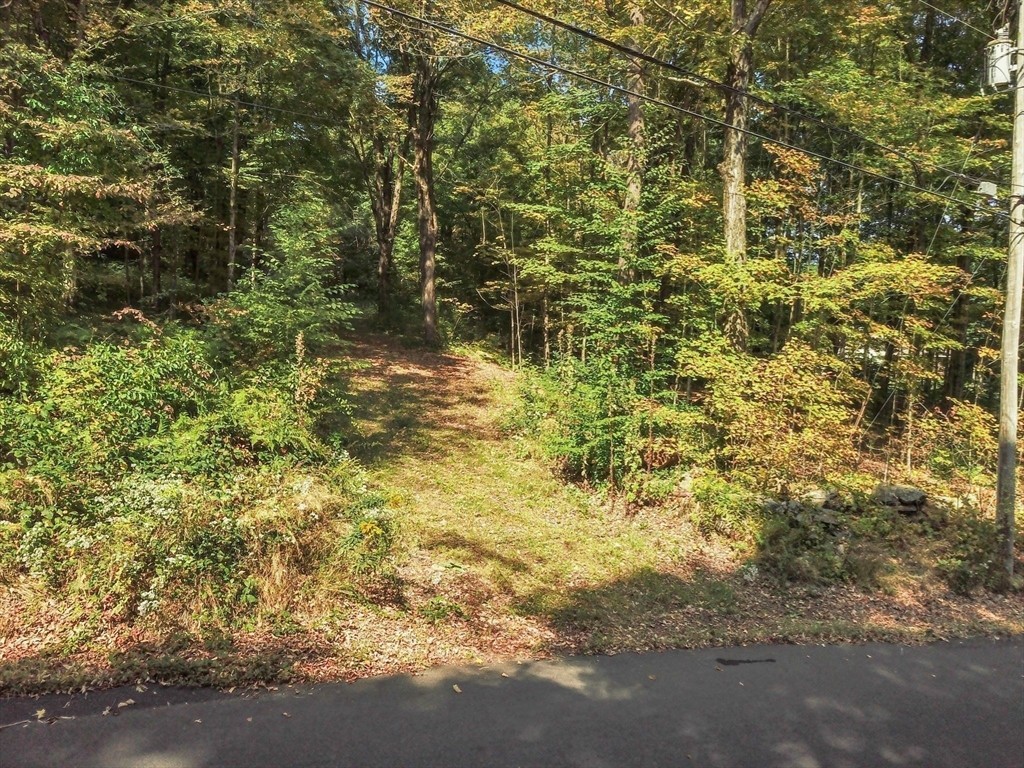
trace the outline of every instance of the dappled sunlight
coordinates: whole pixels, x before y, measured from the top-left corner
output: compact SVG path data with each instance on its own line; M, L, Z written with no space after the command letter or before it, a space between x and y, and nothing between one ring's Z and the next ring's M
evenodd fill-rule
M195 768L210 764L210 754L212 750L201 748L194 744L181 744L175 749L169 750L151 749L143 738L120 736L111 740L108 744L98 755L97 763L106 766L124 766L132 768ZM75 754L67 754L66 764L75 764Z
M570 661L561 661L557 663L538 664L531 666L528 673L531 677L543 680L571 690L590 699L605 701L626 701L634 698L641 689L641 685L622 686L596 675L588 665L575 664Z
M56 696L5 704L4 718L30 717L37 707L57 710L70 700L75 718L0 732L0 747L20 766L56 760L81 765L219 766L305 763L341 765L661 765L755 766L884 766L923 765L952 768L970 764L992 765L1021 747L1021 734L1010 727L980 738L979 727L991 716L985 702L1003 701L1006 714L1019 711L1022 667L1019 642L977 642L910 648L872 644L861 646L755 646L716 650L564 658L544 661L439 667L422 673L359 680L351 685L282 686L206 696L183 689L160 689L152 707L127 707L120 717L103 717L100 711L128 695L143 698L131 688L94 693L91 698ZM958 682L948 696L931 696L935 672Z

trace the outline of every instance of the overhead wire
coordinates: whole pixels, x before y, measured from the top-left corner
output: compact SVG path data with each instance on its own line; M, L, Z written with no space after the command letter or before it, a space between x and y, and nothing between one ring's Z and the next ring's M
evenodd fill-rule
M975 211L1005 218L1009 215L1002 211L979 207L966 200L948 195L821 153L761 134L750 129L734 127L722 120L619 86L584 73L561 66L499 44L386 5L375 0L360 0L367 5L492 49L548 69L678 112L722 127L735 129L754 138L827 162L943 200L965 206ZM215 98L245 106L305 118L325 127L335 127L337 122L324 116L238 99L229 94L211 93L146 81L119 75L110 75L116 80L209 98ZM951 172L954 177L961 178L956 172Z
M623 54L697 80L718 90L736 94L760 105L783 111L830 130L844 134L915 164L921 164L952 175L958 175L957 171L921 157L870 138L854 130L839 126L795 108L776 102L657 57L544 13L527 7L511 0L493 0L493 2L508 7ZM982 179L974 177L965 177L976 183ZM962 170L958 176L964 177Z
M956 16L945 11L941 8L925 0L918 0L921 4L952 20L957 22L972 30L977 32L987 37L991 37L991 33L983 30Z
M365 4L396 16L489 48L568 76L687 115L724 128L734 130L765 142L858 172L940 199L957 203L977 211L1004 218L1009 217L1005 211L982 208L965 200L957 198L821 153L761 134L750 129L734 126L723 120L643 94L578 71L570 69L499 44L373 0L359 0Z

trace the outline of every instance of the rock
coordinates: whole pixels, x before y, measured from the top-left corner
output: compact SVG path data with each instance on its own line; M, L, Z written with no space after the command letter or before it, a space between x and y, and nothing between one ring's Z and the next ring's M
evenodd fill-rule
M841 527L841 521L830 509L814 503L806 495L801 501L768 499L764 504L764 508L769 514L787 518L791 526L806 527L817 525L822 525L828 528L837 528Z
M824 504L822 505L824 509L834 511L849 511L853 509L855 504L852 495L846 492L830 491Z
M906 514L915 514L921 511L927 502L927 495L919 489L908 486L878 484L871 496L872 501L882 505L896 508L900 512Z
M829 511L823 510L814 516L815 521L829 527L836 527L840 526L840 522L838 518Z
M828 501L831 494L830 490L818 489L809 492L804 495L801 500L806 504L818 507L824 507Z
M805 494L801 499L804 505L815 507L836 512L848 511L852 506L852 499L841 493L833 489L816 489Z

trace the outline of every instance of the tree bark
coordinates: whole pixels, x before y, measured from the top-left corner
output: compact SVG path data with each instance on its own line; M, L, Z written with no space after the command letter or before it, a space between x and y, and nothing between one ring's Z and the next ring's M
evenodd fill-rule
M231 170L229 202L228 254L227 275L227 286L229 291L234 290L237 253L237 193L239 170L239 138L238 101L233 104L232 143Z
M624 227L619 264L620 280L632 279L638 240L638 229L637 214L641 201L643 177L645 169L645 116L643 107L645 90L644 67L641 59L631 56L627 76L627 88L631 93L627 98L627 132L629 144L627 155L627 183L623 205ZM643 10L638 2L630 2L629 7L629 24L633 30L642 28L645 22ZM640 49L636 37L632 36L626 43L631 47Z
M432 56L421 52L417 55L414 90L414 117L413 132L414 172L416 187L419 231L421 298L424 323L424 340L429 345L435 345L439 343L435 286L435 269L438 225L436 212L433 168L434 125L438 107L436 90L437 72Z
M155 303L159 309L159 295L161 291L163 246L162 243L162 235L159 225L151 229L151 257L152 279L152 294L155 298Z
M402 153L396 146L387 144L383 136L378 134L373 137L374 155L374 175L371 198L371 207L375 223L378 251L378 315L382 317L388 313L390 303L392 260L399 216L403 178Z
M771 0L756 0L754 8L747 12L747 0L731 0L731 48L725 83L732 89L726 92L726 124L723 160L719 167L723 183L723 211L725 244L727 256L734 264L741 265L746 262L746 201L744 192L748 143L746 130L748 111L747 99L743 94L749 86L753 68L753 40ZM746 349L749 332L747 320L742 305L727 309L725 332L737 349Z

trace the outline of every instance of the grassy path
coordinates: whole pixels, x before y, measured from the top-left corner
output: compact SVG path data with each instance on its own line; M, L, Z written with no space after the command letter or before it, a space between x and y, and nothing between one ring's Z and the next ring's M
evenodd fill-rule
M469 655L493 657L516 653L640 650L648 648L762 641L842 639L924 639L959 634L1024 631L1024 610L1013 598L962 599L946 592L923 595L911 589L870 595L851 588L785 589L761 581L747 583L735 572L741 561L727 543L708 541L693 530L685 514L670 508L626 514L557 479L525 440L502 433L501 423L514 401L516 381L513 373L481 359L408 349L379 336L358 343L353 355L366 365L355 378L355 454L370 466L374 482L403 498L400 573L410 608L434 619L432 632L444 625L463 627L458 637Z
M394 577L358 582L306 574L306 581L280 588L282 607L248 626L148 627L110 624L75 642L78 614L68 614L30 582L7 587L5 602L34 621L0 623L0 693L63 690L151 681L235 685L281 681L349 679L378 674L417 671L437 665L518 660L560 653L614 652L746 643L869 640L912 642L949 636L1024 634L1024 603L1017 594L962 598L937 583L897 579L871 594L848 586L782 586L763 577L748 581L737 570L743 559L728 541L706 539L693 529L686 510L672 507L627 512L556 478L527 440L502 430L521 383L514 374L479 357L405 348L389 337L363 335L350 352L358 366L351 380L352 423L347 430L350 451L367 469L367 482L388 493L396 504L399 529Z
M356 346L354 356L367 365L354 378L356 434L352 453L370 467L373 481L402 498L403 547L399 572L414 603L433 600L433 606L512 633L525 633L537 647L579 643L551 624L553 617L566 625L577 608L585 613L589 607L566 603L566 595L577 594L587 603L587 589L621 580L627 585L639 573L649 581L658 573L674 572L685 555L692 568L698 548L678 523L631 518L597 506L581 490L561 482L523 442L502 432L501 422L514 397L515 379L510 372L483 360L405 349L380 337ZM665 577L657 590L661 598L692 598L693 588L673 575ZM605 594L592 619L606 625L629 595ZM521 647L523 638L504 637L511 647Z

